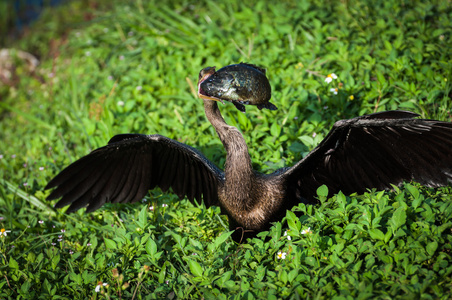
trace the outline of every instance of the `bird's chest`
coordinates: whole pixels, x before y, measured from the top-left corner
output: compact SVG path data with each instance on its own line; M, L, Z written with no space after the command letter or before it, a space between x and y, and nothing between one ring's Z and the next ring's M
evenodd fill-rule
M271 201L265 201L264 197L265 193L265 186L261 186L261 185L243 182L230 182L220 195L221 202L229 217L233 219L235 223L246 229L261 230L266 226L271 216L272 207L271 206Z

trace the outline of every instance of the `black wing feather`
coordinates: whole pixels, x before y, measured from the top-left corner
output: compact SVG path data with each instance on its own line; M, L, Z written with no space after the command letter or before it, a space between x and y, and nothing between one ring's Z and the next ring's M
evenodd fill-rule
M71 204L68 211L74 211L87 205L87 211L93 211L107 202L134 202L142 199L149 189L159 186L165 191L170 188L181 198L186 196L191 200L204 200L206 206L218 205L218 187L224 180L224 173L210 162L196 149L168 138L158 135L123 134L113 137L106 146L97 149L68 166L47 184L46 189L55 188L48 197L49 200L63 198L54 206L58 208Z
M324 184L328 186L331 195L341 191L347 194L356 193L363 193L368 189L391 189L391 184L398 185L405 181L416 181L429 187L436 187L448 185L452 182L452 123L432 120L413 119L419 115L410 112L398 111L391 111L378 113L347 120L338 121L328 135L314 150L298 163L281 174L287 188L287 198L291 201L295 200L314 204L317 188Z

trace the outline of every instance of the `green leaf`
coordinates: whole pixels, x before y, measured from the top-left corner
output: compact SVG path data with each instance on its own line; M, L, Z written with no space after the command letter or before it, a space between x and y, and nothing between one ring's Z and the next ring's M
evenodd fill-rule
M81 274L77 274L74 272L70 272L69 275L71 279L79 285L82 285L82 278Z
M287 271L283 269L284 270L281 270L278 274L278 279L285 285L286 285L288 280L288 276Z
M385 236L384 234L381 230L377 229L371 229L369 230L369 234L373 239L382 240L382 242L385 238Z
M390 224L394 233L397 229L406 223L406 212L404 208L403 207L399 207L393 214L390 221Z
M232 271L230 270L224 273L217 279L216 283L221 287L223 287L225 283L226 282L231 279Z
M149 238L145 246L145 249L148 254L152 257L153 257L153 259L157 252L157 245L153 239L151 238Z
M217 237L213 243L209 245L209 250L212 251L216 250L219 247L231 236L234 231L230 231L228 232L224 232L219 236Z
M328 195L328 187L325 185L320 186L317 190L317 195L320 197L327 197Z
M104 238L104 241L107 249L117 249L117 247L116 242L110 239L106 238Z
M25 281L22 285L21 288L21 292L23 293L27 293L29 291L31 284L29 281Z
M51 258L51 266L54 271L58 266L59 261L60 263L60 255L57 254L55 255Z
M298 275L298 270L296 269L294 269L290 271L288 275L288 280L291 284L293 282Z
M249 129L251 126L251 124L247 117L245 113L240 113L236 115L241 128L245 129Z
M137 225L142 229L146 228L147 224L147 217L148 209L146 205L144 205L140 212L138 216L138 220Z
M415 200L419 198L419 190L415 187L413 185L407 184L405 186L407 190L408 190Z
M169 262L165 262L161 268L161 269L158 276L158 282L160 283L164 283L165 277L166 277L166 273L167 265L169 265Z
M312 137L305 135L304 136L300 136L299 139L300 141L301 139L302 143L310 149L313 147L314 143L314 139Z
M93 135L94 131L95 133L96 125L98 123L94 122L88 118L82 118L82 121L87 134L89 135Z
M287 222L289 227L291 231L297 235L299 234L301 227L301 223L298 218L293 212L288 210L286 213Z
M272 136L275 137L279 137L279 136L281 132L281 128L276 122L272 122L274 123L271 125L270 131Z
M413 199L412 203L412 207L415 209L416 209L421 206L422 203L424 199L421 195L420 197L418 197L414 199Z
M19 266L16 260L10 256L9 263L9 267L13 269L18 269L19 267Z
M382 85L385 83L386 83L386 78L385 80L384 74L378 71L377 70L377 74L376 72L378 82Z
M336 200L339 205L339 207L345 211L345 207L347 203L345 195L340 191L337 195Z
M196 276L201 277L203 273L203 270L200 264L197 262L193 260L188 260L190 270L192 274Z
M95 274L91 273L90 273L86 270L84 270L82 274L82 278L85 285L86 284L93 283L94 282L96 277Z
M315 258L316 257L309 256L305 258L305 263L309 265L309 266L316 267L317 262Z
M433 255L437 249L438 247L438 243L436 241L432 241L434 242L429 243L426 248L427 252L430 256L434 256Z
M393 235L391 230L387 230L386 234L384 236L384 242L387 243L388 243L392 236Z

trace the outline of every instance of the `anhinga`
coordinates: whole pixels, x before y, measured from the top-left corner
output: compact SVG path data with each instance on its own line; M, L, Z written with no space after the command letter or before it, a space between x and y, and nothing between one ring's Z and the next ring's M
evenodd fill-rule
M214 68L205 68L199 73L198 94L203 99L206 116L216 131L227 152L224 173L197 150L189 146L160 135L123 134L114 136L107 145L95 150L70 165L48 183L46 189L56 187L47 199L63 198L54 206L59 208L70 204L68 213L87 206L87 213L95 210L107 202L134 202L143 198L149 190L157 186L166 191L170 188L181 198L203 200L206 206L218 205L228 217L230 230L243 229L250 236L268 228L272 222L281 220L287 210L300 203L313 204L317 201L315 197L317 188L325 183L331 195L341 191L345 194L363 193L368 189L391 189L391 184L398 185L405 181L415 181L429 187L445 186L452 182L452 123L425 119L414 119L418 114L404 111L388 111L336 122L326 138L311 152L292 167L280 169L271 174L262 174L254 170L245 140L239 131L225 122L217 106L216 97L203 90L204 82L216 73ZM242 230L236 230L232 239L240 241L242 237ZM267 108L277 108L270 104Z

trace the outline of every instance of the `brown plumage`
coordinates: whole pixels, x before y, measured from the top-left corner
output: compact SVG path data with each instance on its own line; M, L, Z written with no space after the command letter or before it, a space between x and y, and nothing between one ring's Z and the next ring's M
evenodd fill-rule
M308 155L292 167L280 169L270 175L254 172L245 139L236 128L227 124L222 117L216 102L203 92L199 94L203 98L206 117L215 129L227 152L224 173L194 148L159 135L124 134L113 137L107 145L94 151L70 165L47 184L46 189L55 188L48 197L48 200L62 198L55 206L59 208L70 204L68 212L87 206L87 212L95 210L107 202L133 202L142 199L150 189L159 186L164 192L171 188L181 198L203 200L206 206L219 205L228 216L231 231L237 229L233 236L233 240L240 241L245 230L245 238L268 228L271 222L280 220L287 210L301 202L309 204L316 203L316 189L323 184L327 185L331 195L341 191L347 195L355 192L362 193L371 188L382 190L391 188L391 184L398 185L405 181L413 180L430 187L446 186L452 182L452 123L414 118L418 114L402 111L388 111L336 122L326 138ZM208 77L208 69L201 71L198 86Z

